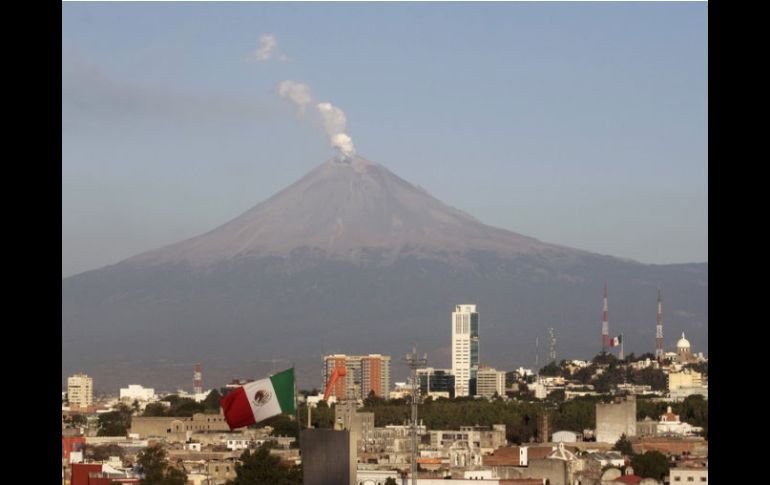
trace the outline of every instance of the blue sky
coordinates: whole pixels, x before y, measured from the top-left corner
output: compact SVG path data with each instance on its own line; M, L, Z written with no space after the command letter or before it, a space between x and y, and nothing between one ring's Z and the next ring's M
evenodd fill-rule
M703 3L241 3L64 3L62 7L62 181L62 276L118 262L126 257L208 231L264 200L334 154L321 128L308 119L298 120L292 107L275 93L278 82L290 79L308 85L316 101L330 101L347 114L347 129L360 155L378 162L452 206L458 207L483 221L549 242L649 263L707 261L707 5ZM271 58L257 62L249 59L266 33L278 41Z

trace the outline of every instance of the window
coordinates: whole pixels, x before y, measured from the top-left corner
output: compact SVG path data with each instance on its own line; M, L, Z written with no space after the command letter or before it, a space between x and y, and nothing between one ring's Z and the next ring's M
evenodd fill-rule
M703 482L707 482L707 477L703 476L705 477L700 477L700 481Z
M688 482L692 482L694 481L694 477L690 476L688 478L687 476L687 480Z
M681 481L681 477L679 476L675 476L674 479L674 481Z

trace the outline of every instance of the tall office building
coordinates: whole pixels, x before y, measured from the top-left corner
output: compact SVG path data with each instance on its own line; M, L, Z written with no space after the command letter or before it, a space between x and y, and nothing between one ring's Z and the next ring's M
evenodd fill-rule
M443 397L453 398L455 390L455 381L454 376L449 369L436 369L431 367L417 369L417 377L419 381L420 392L425 395L439 396L446 395Z
M479 351L478 314L475 305L465 304L467 305L457 305L452 315L452 372L455 377L455 396L459 397L471 395L471 391L474 391L478 368L479 358Z
M91 406L93 403L93 379L84 374L77 374L68 378L68 398L69 406L73 408L83 408Z
M486 398L491 398L496 394L501 397L505 397L505 381L506 373L487 366L481 365L477 374L477 386L476 395Z
M365 399L372 390L376 396L387 398L390 388L390 356L378 354L358 355L335 354L324 356L323 381L324 389L335 368L346 368L346 375L344 379L339 379L332 389L332 393L338 400L347 399Z

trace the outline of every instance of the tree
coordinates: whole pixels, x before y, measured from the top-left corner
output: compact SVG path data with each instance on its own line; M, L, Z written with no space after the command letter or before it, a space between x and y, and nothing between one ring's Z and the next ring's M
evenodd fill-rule
M298 485L302 483L302 474L299 467L286 467L281 464L279 458L270 454L269 447L263 446L258 449L253 451L245 450L240 458L240 462L235 465L236 478L227 482L227 485Z
M602 352L593 358L592 363L599 365L606 365L617 362L617 358L612 353Z
M107 444L98 446L86 445L85 448L84 453L86 457L96 461L101 461L106 460L111 456L117 456L121 458L125 457L125 452L122 447L116 444Z
M131 425L131 417L134 410L121 402L113 411L100 415L98 419L98 424L99 428L97 434L99 436L125 436Z
M562 368L557 365L554 360L540 370L540 375L545 376L562 376L563 372Z
M328 406L325 401L319 401L316 407L311 410L311 425L315 428L332 428L334 421L334 410ZM300 421L303 428L307 425L306 421L307 413L307 403L299 404L298 414L301 418Z
M634 455L633 449L631 443L627 438L625 434L622 434L620 438L613 447L614 450L620 451L623 455L632 456Z
M686 364L684 367L695 371L703 374L705 376L703 377L708 377L708 362L698 362L700 363L696 363Z
M70 425L69 423L68 427L78 427L87 425L87 421L88 421L86 416L81 414L76 414L71 416Z
M145 449L139 452L137 459L140 468L143 475L140 485L185 485L187 480L187 476L185 472L176 468L170 467L166 459L166 452L159 444Z
M666 391L668 386L666 374L661 369L646 368L641 370L631 372L631 381L633 384L644 385L650 385L653 390L658 391Z
M284 414L279 414L264 421L261 425L273 427L271 434L273 436L286 436L298 439L298 423L288 415Z
M582 433L584 429L593 428L596 421L596 407L597 397L585 396L561 403L553 417L553 429L569 430L578 433Z
M167 470L166 474L161 483L161 485L186 485L187 481L187 476L186 472L177 468L169 467Z
M563 389L556 389L548 394L547 396L547 400L554 402L561 403L559 402L564 402L565 398L565 390Z
M180 398L171 403L171 406L167 413L168 416L190 417L197 413L205 413L205 408L204 404L196 402L195 400L188 398Z
M643 454L635 455L632 458L632 465L635 474L644 478L653 478L659 481L669 473L670 464L663 453L656 451L649 451Z
M704 431L704 435L708 440L708 402L700 395L692 395L685 398L682 402L677 405L673 406L673 411L680 415L681 421L686 422L694 426L702 427Z
M166 416L166 407L159 403L151 403L146 406L144 411L143 416L148 417L159 417Z
M208 395L203 402L204 407L207 411L209 410L218 411L220 407L220 400L222 396L217 389L213 389Z
M596 391L601 393L605 393L609 392L619 384L623 383L624 378L624 374L623 370L616 366L615 362L611 362L606 370L593 381L593 384Z
M364 399L363 403L366 408L376 407L385 404L386 400L376 395L374 390L371 390L368 395L366 399Z
M517 382L517 375L516 371L507 371L505 377L505 384L506 388L512 387L515 382Z

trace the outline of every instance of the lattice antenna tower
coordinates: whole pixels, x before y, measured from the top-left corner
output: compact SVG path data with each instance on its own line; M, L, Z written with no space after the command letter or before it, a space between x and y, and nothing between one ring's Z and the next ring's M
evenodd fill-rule
M553 327L548 329L549 337L549 362L556 362L557 355L556 352L556 342L555 331Z
M417 369L427 366L427 353L420 357L417 356L416 346L413 346L411 353L406 355L404 361L411 370L411 409L412 413L411 426L411 439L412 443L411 452L411 485L416 484L417 478L417 468L418 446L417 434L418 420L418 405L421 400L417 377Z

